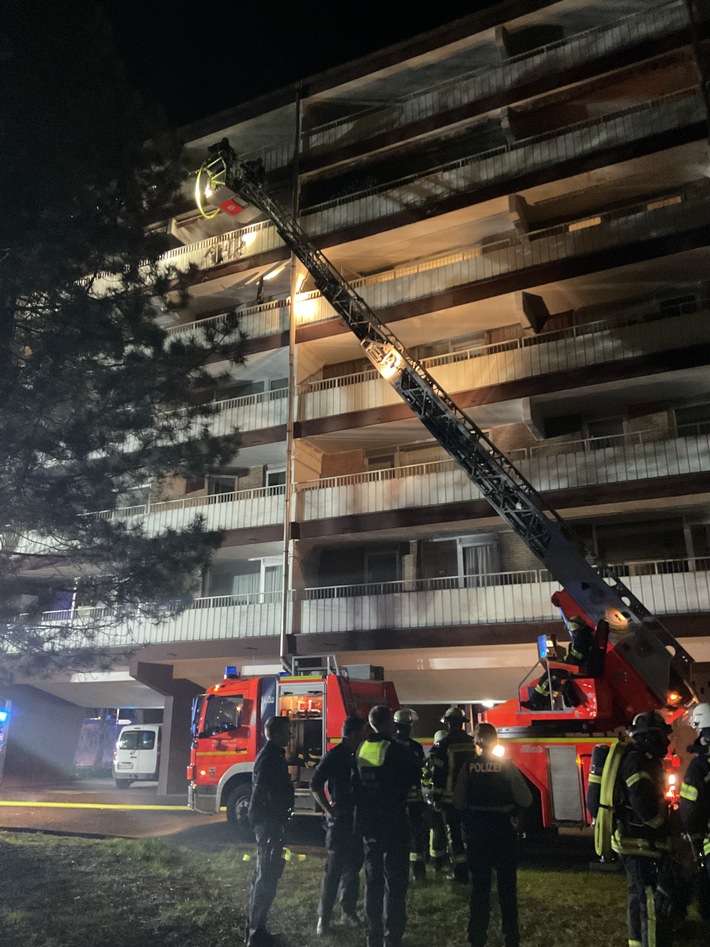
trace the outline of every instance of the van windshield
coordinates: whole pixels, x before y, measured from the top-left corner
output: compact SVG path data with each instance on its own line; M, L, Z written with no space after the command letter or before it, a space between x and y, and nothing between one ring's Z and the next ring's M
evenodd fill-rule
M154 749L156 732L151 730L149 731L130 731L122 733L119 738L118 749L133 750L150 750Z
M242 714L244 699L243 695L233 695L231 696L210 696L207 701L207 705L205 713L203 732L206 736L241 727L242 723Z

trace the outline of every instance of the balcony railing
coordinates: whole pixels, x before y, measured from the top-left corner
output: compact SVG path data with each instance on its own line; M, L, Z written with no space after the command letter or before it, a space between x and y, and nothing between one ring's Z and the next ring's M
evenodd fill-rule
M634 435L587 439L571 442L556 442L507 453L528 480L540 491L636 481L654 478L710 471L710 434L693 434L680 438L661 439L657 432L640 432ZM482 499L482 493L453 460L443 460L297 483L296 519L302 521L432 506Z
M475 636L475 625L559 620L559 611L551 605L550 597L559 587L544 569L489 574L311 588L289 595L293 609L300 608L302 633L311 634L461 626L470 626ZM165 620L159 623L139 618L99 632L98 643L107 646L130 646L137 644L217 640L278 635L283 598L280 592L260 593L200 598L178 616L171 617L169 605L165 610ZM627 585L654 615L710 612L710 558L627 562L614 567ZM99 608L48 612L43 615L44 624L77 626L109 619L108 610Z
M577 160L605 148L625 145L705 119L703 100L695 88L687 88L653 100L637 103L625 109L501 146L391 181L311 207L303 211L302 222L310 234L322 234L376 220L458 194L473 193L483 186L540 168L547 168L571 159Z
M599 321L582 326L445 354L421 361L442 386L451 393L564 371L589 367L705 343L710 340L710 322L696 313L665 316L657 311L644 317L639 314L624 320ZM399 395L374 371L367 371L303 383L299 389L298 408L300 421L390 405L399 404ZM710 307L703 302L701 313Z
M490 63L469 72L415 91L387 106L374 105L305 131L302 137L303 153L327 151L352 142L365 140L380 132L404 127L442 113L514 88L528 81L555 74L652 38L666 35L688 25L688 17L685 4L677 1L626 16L611 24L607 23L508 59L498 65Z
M262 304L237 311L240 328L248 338L263 337L287 331L289 324L289 300L280 300ZM170 337L185 337L198 340L205 329L219 329L233 314L221 313L204 319L185 324L170 327L167 331Z
M207 529L226 530L249 528L278 523L283 521L285 485L279 485L205 496L191 497L87 514L92 517L110 520L142 520L149 535L160 533L167 529L182 529L197 515L203 516Z

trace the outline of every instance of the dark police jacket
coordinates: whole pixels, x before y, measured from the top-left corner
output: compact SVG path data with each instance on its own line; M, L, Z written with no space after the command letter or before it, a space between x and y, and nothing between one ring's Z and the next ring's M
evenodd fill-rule
M321 791L327 786L328 795L331 801L338 808L338 815L336 819L328 818L328 823L353 824L354 804L353 782L355 770L355 755L344 742L328 751L315 768L311 784L311 791Z
M510 818L517 810L529 807L532 802L532 795L521 773L511 761L499 758L485 752L463 764L454 791L453 803L455 808L465 812L464 831L474 829L482 825L489 827L500 824L510 824Z
M252 825L272 822L282 824L287 822L294 804L294 791L285 757L285 749L268 740L255 759L252 781L252 791L249 808L249 818Z
M419 767L411 751L387 737L373 733L358 748L356 777L354 782L355 800L355 826L358 833L370 838L392 839L399 837L407 847L409 843L406 803L409 791L420 775Z

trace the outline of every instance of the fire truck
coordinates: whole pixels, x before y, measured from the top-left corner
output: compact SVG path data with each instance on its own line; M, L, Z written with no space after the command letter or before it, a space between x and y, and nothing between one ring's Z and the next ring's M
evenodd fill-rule
M295 789L295 813L317 815L319 811L309 788L314 767L325 752L340 741L343 721L347 715L356 713L366 719L372 705L385 704L395 709L399 706L393 683L384 681L382 668L360 665L339 667L331 655L320 662L294 660L292 672L271 676L240 676L234 666L226 667L224 680L210 687L193 705L191 756L187 770L189 807L198 812L215 815L225 806L228 820L243 839L249 836L247 817L254 761L265 741L263 724L271 716L289 716L293 735L286 756Z
M500 729L509 751L537 794L540 825L547 827L563 822L581 824L588 821L584 800L592 747L605 739L609 741L639 712L664 708L672 718L694 699L693 658L623 583L614 570L595 558L564 520L504 454L454 401L340 274L291 215L269 193L260 161L241 161L226 139L210 148L208 157L197 175L195 194L198 208L208 218L221 211L235 217L246 208L257 208L271 220L287 247L308 271L316 287L357 338L365 354L439 443L460 466L499 515L521 539L562 587L556 598L563 616L581 615L595 631L596 666L593 675L581 669L574 682L580 699L574 708L559 701L542 710L531 711L521 706L539 676L563 670L541 658L541 667L520 685L518 696L486 713L486 718Z

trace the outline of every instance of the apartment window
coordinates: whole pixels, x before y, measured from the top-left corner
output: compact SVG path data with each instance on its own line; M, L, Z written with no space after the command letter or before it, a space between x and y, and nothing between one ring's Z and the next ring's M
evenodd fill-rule
M693 294L663 299L659 301L659 309L662 314L669 317L698 312L698 298Z
M496 536L489 534L482 534L477 536L462 537L457 540L457 560L459 581L462 587L475 587L490 584L490 576L500 571L499 557Z
M236 478L225 476L212 476L208 478L208 492L210 496L222 494L230 494L235 492L236 488Z
M283 486L286 482L286 469L285 465L277 465L279 466L267 467L265 473L265 487Z
M270 391L288 389L288 377L283 377L281 378L271 379L268 383L268 387Z
M594 450L603 449L617 445L625 433L626 422L624 417L611 417L585 421L584 430L585 437L589 439L589 447Z
M678 435L682 437L689 437L706 434L710 433L710 404L704 404L682 407L675 409L675 419Z
M281 592L283 585L283 562L281 557L271 557L239 563L239 572L233 575L232 582L232 593L236 598L243 597L250 602L261 601L269 602L274 600L274 593Z
M397 550L386 550L386 551L365 552L365 579L367 584L378 584L398 581L400 577L400 558Z
M392 450L373 453L367 455L367 470L373 470L391 469L395 467L396 452Z

